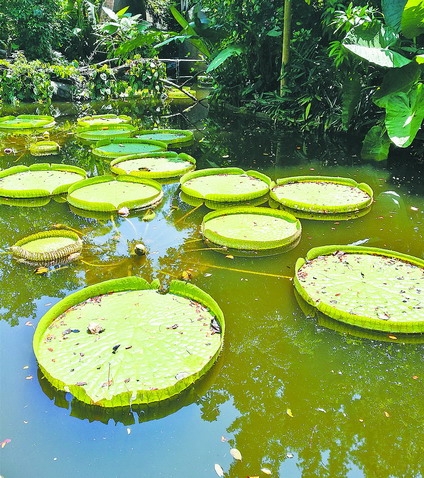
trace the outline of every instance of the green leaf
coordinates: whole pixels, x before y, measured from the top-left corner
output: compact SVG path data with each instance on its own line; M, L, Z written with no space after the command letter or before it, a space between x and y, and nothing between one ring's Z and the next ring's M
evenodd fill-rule
M203 40L199 38L197 32L177 9L171 5L170 10L172 14L176 20L180 25L185 33L193 37L197 37L197 38L190 38L189 42L190 41L205 57L210 58L211 54L206 44Z
M205 73L209 73L214 70L222 64L229 58L236 55L240 55L244 49L236 45L230 45L218 53L209 65Z
M399 31L400 29L402 14L407 0L382 0L382 11L385 18L385 23L391 27L396 31Z
M129 8L129 6L127 6L123 8L116 13L116 14L118 18L122 18Z
M274 37L281 36L282 34L282 30L278 27L274 27L273 29L269 31L266 35L269 36Z
M424 64L424 54L420 54L422 55L418 55L413 59L419 64Z
M361 154L362 159L369 160L381 161L387 159L391 142L388 136L384 127L380 126L373 126L368 132L365 137L363 143L362 147Z
M115 21L118 21L119 19L118 15L112 10L110 8L103 6L102 5L102 10L106 13L108 17Z
M391 29L377 23L369 24L364 23L350 31L347 35L343 43L344 47L354 54L374 64L385 67L401 67L411 62L411 60L388 48L397 44L398 37L396 33Z
M394 144L399 147L405 148L411 144L421 126L424 116L424 83L418 83L408 92L399 92L387 95L375 101L377 105L386 109L386 115L385 124L389 137Z
M342 96L342 120L343 128L347 130L355 109L359 102L361 93L361 85L359 75L353 74L348 77L343 83Z
M424 33L424 4L423 0L408 0L404 9L402 17L401 24L402 33L408 38L414 38Z
M420 69L417 63L414 61L400 68L392 69L385 74L381 87L376 92L373 99L375 102L385 96L397 92L403 91L408 92L411 88L420 78Z
M46 378L58 389L68 391L81 401L107 407L126 406L136 403L147 403L166 399L184 390L208 370L216 359L222 346L222 339L225 327L222 313L215 301L207 294L193 285L178 281L171 281L169 293L161 294L157 291L158 285L136 277L128 277L104 282L81 290L65 298L50 309L40 321L35 334L33 344L35 353ZM215 323L218 333L210 326Z

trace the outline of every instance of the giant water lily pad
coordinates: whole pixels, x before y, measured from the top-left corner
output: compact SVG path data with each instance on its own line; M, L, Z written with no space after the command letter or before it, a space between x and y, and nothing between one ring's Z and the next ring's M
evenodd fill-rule
M30 153L34 156L44 156L57 154L59 152L60 148L59 144L53 141L40 141L30 145Z
M65 261L77 258L82 249L82 242L79 236L75 232L67 230L50 230L30 235L20 240L13 245L9 249L13 256L21 260L32 262L54 262Z
M207 239L219 245L236 249L255 250L269 250L284 247L296 241L299 237L301 233L301 226L299 221L292 215L281 211L264 208L246 207L225 209L208 213L204 218L202 224L202 235Z
M62 164L53 164L42 163L29 166L15 166L0 172L0 196L19 198L24 198L41 197L65 193L71 185L82 180L86 177L85 171L75 166Z
M263 174L256 171L244 171L238 168L213 168L195 171L185 174L180 180L182 191L189 196L219 202L233 202L244 201L258 198L267 194L272 183L270 179Z
M127 124L112 124L110 125L93 125L85 128L77 132L76 136L81 139L90 142L95 142L106 139L129 137L137 130L134 126Z
M230 201L226 202L214 201L206 199L198 198L188 195L181 191L179 195L180 199L187 204L194 207L198 207L204 204L208 208L213 210L226 209L233 207L242 207L240 206L253 207L260 206L266 203L269 199L268 194L254 199L243 201L236 201L234 202Z
M51 127L55 124L55 120L52 116L42 115L21 115L17 116L7 116L0 118L0 130L16 130L29 129L46 128Z
M348 178L317 176L300 176L280 179L276 181L277 185L273 188L270 194L271 198L285 206L297 210L324 214L329 213L342 213L360 210L367 207L372 203L373 197L372 189L366 183L358 183L352 179Z
M193 131L187 130L157 129L159 130L142 130L137 133L136 137L142 139L155 140L163 142L167 144L180 145L194 141L193 140Z
M156 206L162 199L163 195L160 184L152 180L126 175L116 177L109 175L92 178L82 181L69 189L68 193L67 200L71 205L81 209L104 212L111 211L116 211L124 207L131 209L139 209Z
M81 401L106 407L112 407L163 400L179 393L199 378L210 368L220 352L223 343L224 321L220 308L210 296L193 285L178 281L171 281L168 294L158 292L159 284L150 284L139 277L127 277L108 281L83 289L65 298L49 310L41 320L34 335L33 346L39 365L47 379L59 390L68 391Z
M92 151L94 155L110 159L122 156L145 153L163 151L167 149L167 144L162 142L151 140L143 140L135 138L118 138L116 139L109 139L98 141Z
M106 114L102 115L96 115L83 117L77 119L78 125L83 126L103 125L122 124L130 123L133 119L130 117L125 115Z
M424 333L424 260L388 250L366 247L337 245L314 248L308 252L306 260L302 259L297 260L294 281L297 291L306 301L331 318L356 326L375 330L405 333Z
M194 169L196 165L195 159L185 153L167 152L162 152L158 153L146 153L142 154L125 156L117 158L111 162L111 171L117 174L128 174L140 177L153 178L172 178L180 176Z

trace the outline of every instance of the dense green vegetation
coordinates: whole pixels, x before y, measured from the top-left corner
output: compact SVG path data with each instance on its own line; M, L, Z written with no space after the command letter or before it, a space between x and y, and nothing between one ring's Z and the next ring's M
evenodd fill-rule
M144 2L87 0L0 0L0 47L3 58L0 62L0 95L3 102L32 101L49 101L53 99L83 100L135 96L147 89L156 100L162 95L165 67L157 62L158 57L179 57L190 54L205 58L208 65L206 73L213 79L211 102L237 111L268 118L279 124L305 131L347 131L364 137L362 156L366 159L382 160L387 158L391 146L405 148L411 146L417 157L422 156L422 137L419 132L424 116L423 66L424 62L424 6L421 0L374 0L354 2L330 0L307 0L303 2L256 0L251 1L211 0L176 2L168 0L148 0ZM123 7L117 13L108 7Z

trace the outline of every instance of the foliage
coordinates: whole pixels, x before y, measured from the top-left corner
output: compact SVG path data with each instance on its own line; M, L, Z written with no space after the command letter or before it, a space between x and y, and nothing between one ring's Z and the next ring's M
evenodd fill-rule
M128 60L121 66L113 68L105 64L88 66L81 65L76 61L69 63L63 62L55 64L43 63L39 60L29 61L20 53L16 55L14 61L0 60L0 97L3 102L15 104L20 101L30 101L49 102L54 98L57 91L57 83L68 84L72 100L87 100L146 95L155 100L159 100L164 86L161 81L165 74L165 66L155 59L144 60L138 57Z

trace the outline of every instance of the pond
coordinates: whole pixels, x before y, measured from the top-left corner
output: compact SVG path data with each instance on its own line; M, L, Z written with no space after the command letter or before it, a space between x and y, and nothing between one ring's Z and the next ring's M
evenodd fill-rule
M53 200L37 207L0 205L0 248L4 251L22 237L60 223L82 232L86 238L82 259L40 276L33 267L15 262L8 254L0 254L1 410L0 441L10 439L0 451L1 474L4 478L89 476L93 478L120 477L204 478L217 476L214 467L218 463L229 477L265 477L267 468L273 475L287 478L308 477L423 477L424 356L421 336L413 336L408 344L382 334L380 341L305 315L294 294L292 280L295 261L313 247L328 244L361 244L424 257L424 215L423 164L406 157L396 158L387 164L366 164L359 159L359 141L321 136L301 136L238 117L213 114L206 117L207 109L200 105L183 114L172 110L167 118L153 118L123 104L92 105L90 112L132 114L145 130L153 126L194 129L196 142L183 150L197 159L198 167L235 166L259 171L275 178L298 175L339 175L368 183L374 189L375 201L369 214L349 221L317 221L302 218L302 241L292 251L268 257L229 257L207 248L200 239L199 226L208 209L204 206L195 209L180 200L178 183L164 185L164 200L151 223L142 220L143 213L102 218L84 217L71 211L67 203ZM211 372L184 393L166 403L111 410L85 405L63 392L54 391L38 369L32 349L32 337L38 321L51 306L70 293L103 280L138 275L150 281L158 277L164 284L188 271L192 282L213 296L224 312L227 328L223 352ZM70 126L76 122L76 110L70 105L54 105L58 124L49 137L63 146L59 155L36 159L27 152L28 136L1 136L0 168L36 162L69 163L83 168L93 175L107 171L107 161L90 155L89 148L76 139ZM147 257L131 255L133 245L141 241L148 247ZM238 448L243 461L232 459L230 448ZM14 154L3 154L4 148L14 148Z

